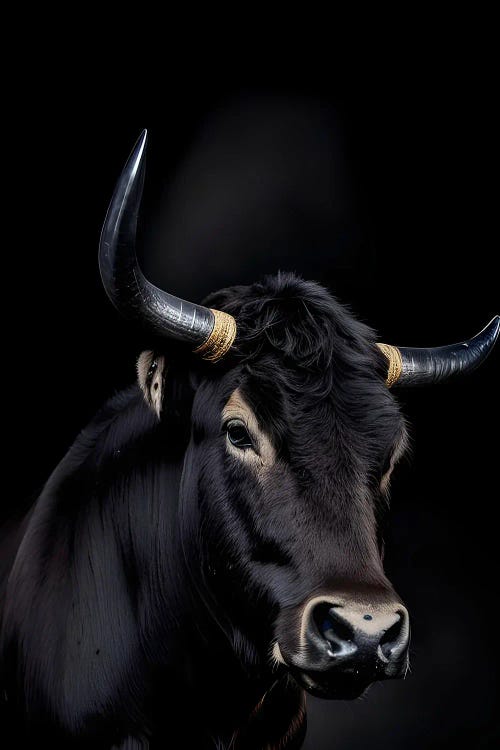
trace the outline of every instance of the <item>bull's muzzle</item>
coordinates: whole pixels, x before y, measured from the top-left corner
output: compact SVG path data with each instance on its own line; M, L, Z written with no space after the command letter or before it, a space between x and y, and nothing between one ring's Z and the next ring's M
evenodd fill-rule
M300 628L300 645L294 652L288 653L286 649L280 649L281 656L296 678L309 692L320 697L349 699L358 697L373 681L405 677L408 667L408 651L410 631L408 611L399 601L388 601L372 603L357 602L341 597L317 598L307 603L302 612Z

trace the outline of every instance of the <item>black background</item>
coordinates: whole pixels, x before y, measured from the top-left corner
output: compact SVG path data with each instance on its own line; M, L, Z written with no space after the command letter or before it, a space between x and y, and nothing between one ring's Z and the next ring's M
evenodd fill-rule
M140 254L151 280L195 301L212 289L257 278L264 272L288 269L322 280L387 342L405 345L439 345L472 336L499 312L498 263L498 123L494 57L484 31L467 38L444 26L437 38L417 35L408 47L404 38L389 52L382 41L369 50L355 45L337 58L307 59L302 48L259 75L237 75L229 58L211 75L200 59L187 78L188 54L141 73L115 59L90 81L85 68L89 47L75 65L68 46L52 57L32 59L28 78L15 82L6 104L4 148L10 201L4 221L5 358L8 456L4 475L10 489L1 502L6 516L27 506L83 425L108 395L133 380L135 359L145 342L119 319L102 291L97 266L97 240L115 179L141 128L149 127L150 141ZM412 671L405 682L375 685L365 699L351 703L309 700L308 750L447 748L462 740L470 748L494 747L498 739L497 600L498 406L499 349L481 370L457 384L398 394L411 427L413 452L394 478L385 567L412 616Z

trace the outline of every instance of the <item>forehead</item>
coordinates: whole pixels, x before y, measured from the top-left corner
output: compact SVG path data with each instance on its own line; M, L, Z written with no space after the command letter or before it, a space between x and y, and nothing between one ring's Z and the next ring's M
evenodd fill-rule
M229 419L232 417L238 417L247 415L250 419L255 419L255 414L245 399L241 390L238 386L231 394L223 409L223 419Z
M405 435L404 422L397 404L383 382L374 375L358 376L346 374L342 379L328 373L315 373L314 377L297 378L297 373L278 362L267 361L251 368L245 368L238 379L238 386L226 395L224 412L250 414L257 427L268 434L279 454L284 451L298 459L314 457L323 450L330 453L335 446L335 454L345 453L369 462L385 456Z

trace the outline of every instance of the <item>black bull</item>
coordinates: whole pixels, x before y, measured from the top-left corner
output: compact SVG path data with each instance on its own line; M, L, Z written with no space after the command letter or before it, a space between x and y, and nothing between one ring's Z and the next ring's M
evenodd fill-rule
M499 318L468 343L434 350L379 348L373 334L319 286L284 273L249 287L236 287L214 294L203 308L151 287L136 265L133 244L143 171L144 137L125 168L108 214L101 243L101 268L107 293L122 311L144 321L158 338L158 346L138 359L138 384L111 400L79 437L50 479L31 512L11 537L11 561L0 582L2 601L1 666L2 710L16 736L16 746L37 747L44 739L51 747L136 748L175 747L222 748L293 748L301 745L305 729L305 690L325 697L356 698L374 680L405 676L408 664L409 621L407 612L384 574L378 528L393 467L405 450L405 424L388 384L410 385L430 383L474 368L488 355L498 335ZM195 345L201 358L186 351Z

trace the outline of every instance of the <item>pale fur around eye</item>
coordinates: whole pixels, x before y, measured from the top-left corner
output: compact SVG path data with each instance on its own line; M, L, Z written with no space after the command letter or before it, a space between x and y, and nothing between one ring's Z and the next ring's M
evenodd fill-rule
M242 425L247 432L252 444L245 448L234 446L227 437L228 450L239 459L251 463L256 466L270 466L277 460L275 450L269 438L259 425L256 416L241 394L240 390L236 389L231 395L223 410L222 417L222 423L224 428L232 422Z

